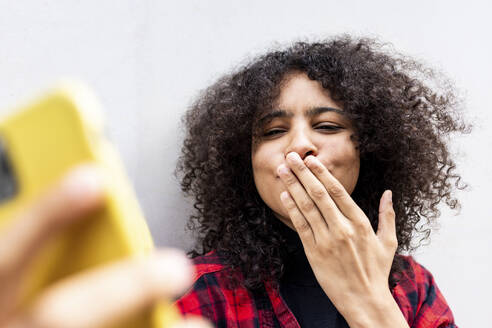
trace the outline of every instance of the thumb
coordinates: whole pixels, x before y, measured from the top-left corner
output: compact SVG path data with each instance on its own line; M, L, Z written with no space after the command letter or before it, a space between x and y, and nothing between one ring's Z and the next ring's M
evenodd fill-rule
M378 226L377 235L380 240L384 242L388 245L397 246L396 231L395 216L395 212L393 208L392 195L391 190L386 190L383 194L380 200L378 220Z

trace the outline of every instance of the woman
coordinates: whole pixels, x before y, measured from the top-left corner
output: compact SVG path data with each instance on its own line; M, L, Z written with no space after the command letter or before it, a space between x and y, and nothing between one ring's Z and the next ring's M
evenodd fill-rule
M434 74L413 60L388 52L377 41L340 36L320 43L297 43L286 49L270 52L221 79L201 94L185 117L187 133L177 171L181 174L182 189L194 198L195 215L191 217L190 226L199 236L197 246L192 252L197 273L193 288L177 302L182 312L203 315L220 327L363 327L455 327L452 313L429 272L410 257L401 254L416 248L412 241L418 231L428 238L429 228L419 228L418 222L424 218L429 223L439 216L438 206L442 201L454 210L460 205L452 192L463 187L446 143L449 133L468 131L456 111L458 103L449 84L441 88L431 87L425 82Z

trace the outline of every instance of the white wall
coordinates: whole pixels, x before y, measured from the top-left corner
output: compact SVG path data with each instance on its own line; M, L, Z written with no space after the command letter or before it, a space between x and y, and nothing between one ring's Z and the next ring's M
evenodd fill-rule
M73 76L88 81L100 96L105 107L109 134L120 150L158 244L185 247L190 242L182 230L189 210L172 175L182 134L178 121L193 96L219 76L249 56L256 54L275 43L306 37L326 36L341 32L378 36L394 44L395 48L422 59L448 73L466 94L469 115L476 123L474 135L455 141L464 178L471 186L470 191L461 194L463 209L458 217L443 211L440 232L434 235L431 245L420 250L416 257L432 271L461 326L483 326L490 323L486 318L492 292L492 243L489 238L492 233L492 219L488 186L492 181L491 159L492 133L486 130L492 123L490 88L492 84L491 4L486 1L336 1L139 1L135 0L105 1L14 1L0 0L0 107L4 110L31 93L51 84L62 76Z

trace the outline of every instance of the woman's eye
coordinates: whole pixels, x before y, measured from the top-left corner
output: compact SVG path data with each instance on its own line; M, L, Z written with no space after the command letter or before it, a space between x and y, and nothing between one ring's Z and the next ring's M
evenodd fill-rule
M282 133L286 131L282 129L272 129L267 131L266 131L263 136L268 137L277 135Z
M321 124L322 125L318 125L314 126L314 128L320 130L335 131L341 129L341 127L333 125Z

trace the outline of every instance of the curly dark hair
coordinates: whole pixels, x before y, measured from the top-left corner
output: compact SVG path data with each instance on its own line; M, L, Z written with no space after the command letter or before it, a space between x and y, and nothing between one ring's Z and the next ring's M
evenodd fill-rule
M419 246L412 242L419 235L419 244L428 238L433 221L440 216L439 205L442 201L452 209L459 209L459 201L454 195L455 190L466 188L457 172L448 146L449 138L453 133L468 133L471 127L464 122L460 112L461 104L451 83L441 75L412 59L397 53L389 46L374 39L362 38L355 39L346 34L320 42L297 42L286 48L272 51L255 59L223 77L201 93L183 118L187 132L176 172L180 176L181 186L186 195L194 197L195 214L191 216L188 227L195 232L198 240L190 255L195 256L215 250L221 253L230 267L243 273L245 287L254 288L267 278L277 282L283 271L285 240L276 227L278 221L258 194L253 178L251 158L256 120L261 113L271 108L280 91L281 82L287 74L296 71L304 72L310 79L318 81L342 107L354 125L360 153L361 166L359 178L352 197L370 219L373 229L377 229L379 200L385 189L392 189L398 244L397 254L411 251ZM403 268L402 258L395 255L389 279L390 287L394 287Z

